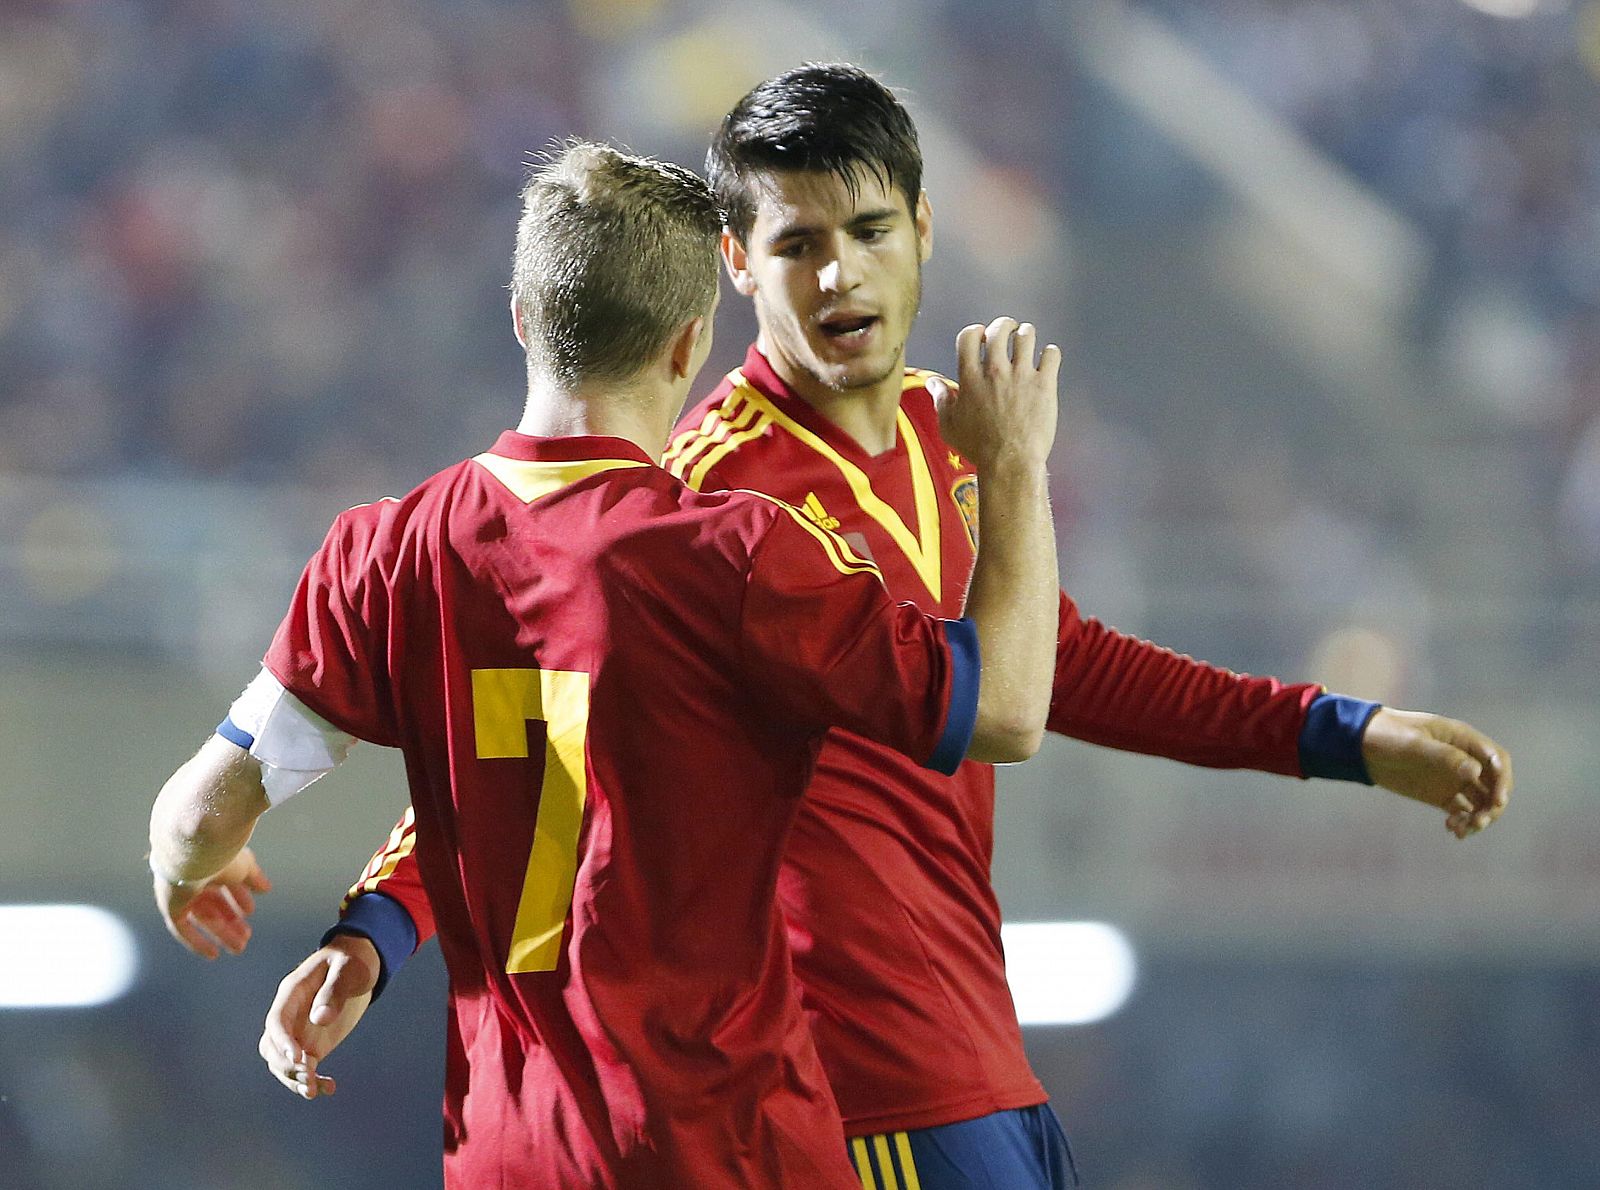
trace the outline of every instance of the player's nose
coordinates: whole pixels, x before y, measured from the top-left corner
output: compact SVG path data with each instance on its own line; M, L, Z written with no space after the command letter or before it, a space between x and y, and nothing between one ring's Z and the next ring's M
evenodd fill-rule
M831 254L829 260L818 270L818 287L825 292L840 293L848 292L860 284L862 275L859 265L848 248L844 248Z

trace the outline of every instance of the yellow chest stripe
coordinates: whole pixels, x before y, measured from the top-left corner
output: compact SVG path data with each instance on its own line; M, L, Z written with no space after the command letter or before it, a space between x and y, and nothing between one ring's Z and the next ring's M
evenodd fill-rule
M917 531L915 535L894 508L875 493L866 474L822 438L777 408L759 390L746 386L747 397L768 418L829 461L841 472L859 507L885 531L905 555L935 601L942 601L940 519L936 492L929 466L911 422L904 410L897 410L898 427L910 461Z
M528 503L588 477L610 470L640 467L647 465L637 460L615 459L597 459L566 461L524 461L484 452L473 459L523 502Z

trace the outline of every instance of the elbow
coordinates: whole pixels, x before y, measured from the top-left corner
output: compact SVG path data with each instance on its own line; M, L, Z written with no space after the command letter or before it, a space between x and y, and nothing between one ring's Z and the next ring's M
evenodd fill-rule
M1044 718L1026 715L996 716L986 715L981 708L966 758L992 764L1017 763L1029 759L1039 751L1045 734Z
M260 774L259 763L232 745L214 736L196 757L185 763L164 785L151 810L151 845L164 841L189 849L222 848L248 838L256 820L268 805Z

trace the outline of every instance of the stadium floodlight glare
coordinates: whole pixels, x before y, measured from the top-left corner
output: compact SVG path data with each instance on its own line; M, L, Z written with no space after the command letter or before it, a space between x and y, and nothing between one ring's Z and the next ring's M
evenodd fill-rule
M1134 949L1125 934L1112 925L1098 922L1015 922L1002 925L1007 977L1021 1025L1083 1025L1109 1017L1121 1008L1131 993L1137 976Z
M94 905L40 904L36 905L0 905L0 1009L89 1007L107 1003L122 996L133 983L138 963L136 943L127 926L115 914Z

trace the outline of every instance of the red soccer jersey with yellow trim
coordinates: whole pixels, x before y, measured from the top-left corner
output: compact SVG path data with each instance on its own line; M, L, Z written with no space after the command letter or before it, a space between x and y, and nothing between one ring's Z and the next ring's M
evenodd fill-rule
M891 599L872 565L785 504L746 493L696 494L619 439L536 439L508 432L491 452L440 473L406 496L343 513L308 567L265 661L284 686L336 726L362 739L404 749L415 820L399 824L387 858L416 861L451 977L446 1096L446 1183L454 1187L855 1187L836 1110L798 1004L774 892L780 853L827 726L840 722L921 759L950 748L946 711L963 673L941 623Z
M951 778L919 768L873 742L843 730L830 732L786 848L778 888L806 1013L850 1136L929 1127L1041 1102L1047 1097L1028 1065L1005 976L999 909L990 880L993 845L994 780L992 767L968 762ZM943 443L923 370L906 371L898 441L892 450L873 458L788 390L754 346L743 364L683 417L666 454L667 466L699 490L749 488L781 497L876 560L893 595L940 616L960 615L975 554L977 487L974 469ZM1090 742L1197 764L1300 776L1298 736L1317 686L1291 685L1208 666L1085 618L1063 592L1049 729ZM381 890L403 904L426 939L430 912L407 860L351 891Z
M953 777L927 772L855 734L831 732L785 853L779 891L806 1012L850 1135L934 1126L1043 1101L1045 1094L1026 1061L1005 975L998 904L991 885L995 780L991 766L966 762ZM974 468L943 441L923 370L906 371L896 447L871 457L784 385L754 346L743 365L682 419L665 464L699 490L751 488L784 498L876 560L892 593L937 615L960 615L975 555L978 485ZM1298 733L1316 686L1289 686L1204 665L1084 619L1063 593L1050 729L1095 742L1203 764L1248 767L1299 775Z

